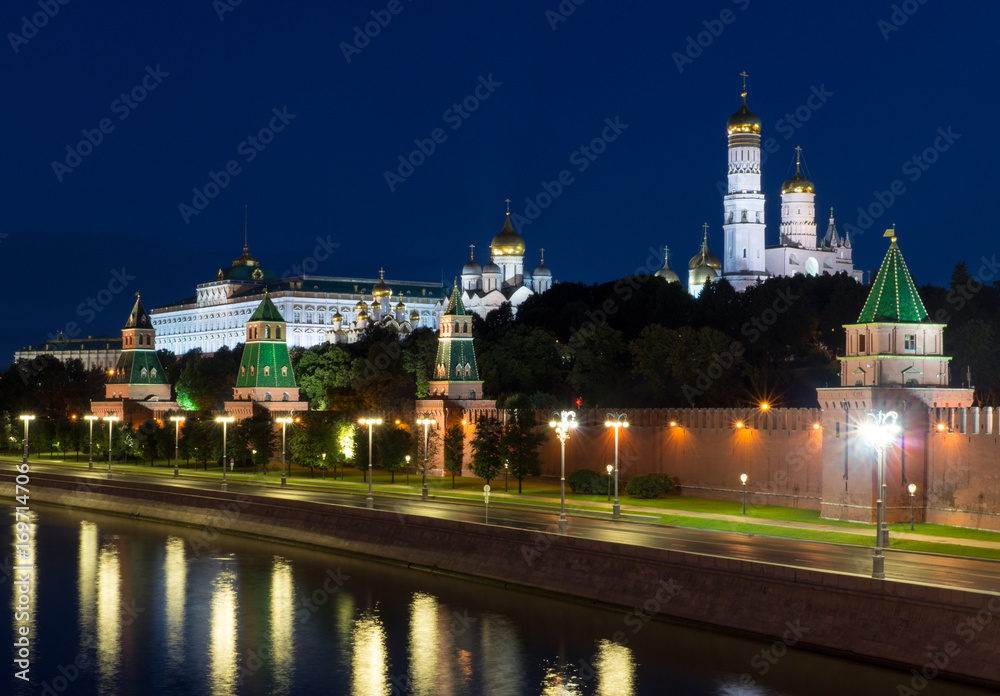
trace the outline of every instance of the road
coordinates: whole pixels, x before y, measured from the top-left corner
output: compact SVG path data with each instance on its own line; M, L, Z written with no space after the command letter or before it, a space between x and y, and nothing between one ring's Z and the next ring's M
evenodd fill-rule
M788 539L748 534L674 527L629 520L614 521L607 517L568 515L568 534L597 540L817 570L870 576L873 548L841 544ZM886 579L1000 593L1000 561L891 550L885 550ZM485 523L485 507L482 502L430 498L427 502L407 494L386 494L375 491L375 509L402 514L417 515L478 524ZM266 485L229 482L228 492L355 507L365 507L365 490L345 491L319 489L297 484L284 489ZM557 532L558 510L541 511L510 508L496 500L489 509L489 524L549 533ZM188 478L116 472L113 479L118 482L137 482L221 492L221 483ZM48 474L70 475L106 481L106 470L84 470L31 463L32 487L43 486Z

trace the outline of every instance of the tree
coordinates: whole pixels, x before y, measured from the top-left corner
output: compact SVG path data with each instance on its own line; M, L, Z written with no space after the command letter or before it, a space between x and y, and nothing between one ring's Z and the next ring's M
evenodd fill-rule
M383 470L390 472L391 476L391 482L394 483L394 476L395 472L403 469L405 465L405 455L412 450L412 437L406 430L396 427L385 427L379 429L374 439L374 443L378 462Z
M503 430L501 445L509 462L510 473L518 479L518 494L522 493L522 481L525 476L537 476L541 474L541 461L538 449L548 438L547 433L538 429L534 410L531 410L530 400L523 396L519 396L507 401L510 412L507 423Z
M311 408L318 410L327 410L331 402L331 390L351 387L351 374L352 358L349 352L340 345L325 343L304 351L294 368L296 380L301 392L310 402Z
M465 446L463 425L455 424L446 429L443 440L444 458L444 464L445 468L452 476L452 488L455 489L455 478L456 474L461 474L464 462L464 454Z
M280 436L276 433L271 414L265 411L257 411L250 417L239 422L234 429L235 452L238 452L242 461L250 461L255 469L260 468L266 468L267 463L273 458L275 450L279 445Z
M598 324L594 329L586 334L580 333L582 340L578 340L573 352L573 366L569 377L569 381L575 392L592 404L620 402L620 395L629 375L622 368L627 351L620 331L613 329L606 324Z
M333 432L325 413L321 412L310 411L303 414L298 427L293 428L288 437L288 446L294 461L301 466L308 466L311 476L314 468L323 468L324 453L332 456L336 446L332 439Z
M491 416L480 419L476 424L475 435L471 443L474 451L472 465L475 474L489 483L503 470L503 460L506 454L503 442L503 426L497 418Z

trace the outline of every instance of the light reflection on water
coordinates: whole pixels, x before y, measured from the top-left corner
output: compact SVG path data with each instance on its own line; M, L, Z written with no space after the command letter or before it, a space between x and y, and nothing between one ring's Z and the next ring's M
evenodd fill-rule
M213 583L213 591L211 603L211 621L210 632L211 640L209 649L211 670L210 681L212 694L216 696L230 696L236 693L237 681L237 595L235 585L236 575L231 569L225 568L219 572Z
M390 692L390 686L388 682L388 660L385 630L377 614L367 612L355 621L353 636L353 657L352 696L387 696Z
M118 548L112 543L107 543L100 549L97 564L96 650L97 654L97 668L99 680L99 690L101 694L115 694L121 658L122 615L121 608L121 571Z
M85 513L46 509L37 515L34 595L40 644L33 675L49 684L79 653L90 661L65 693L82 694L284 694L317 693L359 696L473 696L643 696L663 693L756 696L893 692L907 675L790 650L765 676L752 673L751 661L764 644L655 622L632 628L622 615L326 553L222 536L208 545L200 532ZM57 577L67 562L78 571L76 592L55 580L40 586L38 577ZM936 681L927 696L986 693ZM77 618L76 630L67 625L66 616ZM617 643L607 639L618 633L626 637Z

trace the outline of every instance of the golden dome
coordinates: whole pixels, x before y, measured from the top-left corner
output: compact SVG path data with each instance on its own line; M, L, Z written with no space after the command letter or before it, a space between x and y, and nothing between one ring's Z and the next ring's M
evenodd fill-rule
M796 147L797 154L796 171L792 178L784 182L781 191L782 194L789 193L814 193L814 184L803 176L800 171L801 151L801 147Z
M391 289L384 283L384 270L380 269L380 280L373 289L372 293L374 298L388 298L392 293Z
M343 318L343 316L338 310L333 316L333 321L338 321L342 322Z
M693 270L704 264L713 269L717 270L721 270L722 266L720 259L716 256L708 249L707 240L707 223L704 228L703 244L698 253L690 259L688 266L688 270Z
M400 311L405 310L405 304L401 301L396 304L395 309L396 311Z
M728 134L732 135L738 133L747 133L760 134L761 128L761 119L755 114L748 109L746 102L746 92L741 93L743 98L742 104L740 109L728 119L726 125Z
M508 211L502 230L493 239L491 243L491 249L493 256L523 256L525 252L525 244L523 239L514 229L511 222L509 213Z
M701 265L695 269L692 279L692 283L696 285L704 285L715 281L718 276L717 272L712 268L707 265Z
M678 275L673 270L669 268L669 251L666 246L664 249L665 258L663 267L655 273L655 276L663 279L670 283L680 282Z
M359 301L355 306L355 310L358 311L363 311L367 309L367 305L363 300L359 300Z
M412 310L410 314L410 321L413 322L419 321L420 317L420 313L416 310Z

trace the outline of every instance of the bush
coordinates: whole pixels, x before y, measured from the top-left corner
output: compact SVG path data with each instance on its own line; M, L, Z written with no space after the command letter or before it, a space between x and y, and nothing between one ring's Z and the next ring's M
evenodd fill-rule
M573 493L594 495L603 494L607 492L607 474L603 475L595 471L588 469L580 469L571 473L567 478L567 482Z
M676 488L677 480L668 474L660 473L655 473L644 475L638 475L632 478L626 486L626 492L629 496L643 498L657 498L662 494L671 492Z

